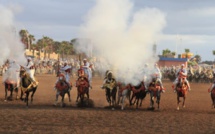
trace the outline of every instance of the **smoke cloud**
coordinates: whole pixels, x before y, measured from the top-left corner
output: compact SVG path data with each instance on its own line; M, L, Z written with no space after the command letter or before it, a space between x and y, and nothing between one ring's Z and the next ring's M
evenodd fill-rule
M153 57L152 45L156 42L158 42L158 38L166 24L165 18L165 14L155 8L144 8L134 12L133 4L131 0L96 0L96 4L88 13L85 18L85 22L80 26L79 33L81 38L89 39L90 43L93 47L93 56L95 56L99 59L100 63L100 68L95 68L104 72L107 70L112 70L114 73L116 78L127 83L131 83L136 84L143 79L143 74L141 74L141 71L144 67L144 63L153 64L158 60L158 57ZM76 49L86 53L87 55L89 51L89 47L86 47L86 42L79 42Z
M27 61L24 54L25 53L24 46L21 42L15 27L14 21L14 17L13 12L12 10L1 5L0 6L0 20L1 18L0 25L0 48L1 46L0 52L1 56L0 57L0 66L4 64L7 61L5 60L9 60L10 66L10 67L7 71L3 76L3 81L7 81L16 83L17 82L18 84L19 77L19 73L20 65L25 66Z
M0 5L0 19L1 17L0 26L0 48L1 46L0 53L1 53L0 60L0 65L4 64L4 63L7 59L12 60L18 63L18 64L25 65L26 63L26 59L24 55L25 51L24 49L24 45L21 43L20 38L17 32L15 27L13 11L9 8Z

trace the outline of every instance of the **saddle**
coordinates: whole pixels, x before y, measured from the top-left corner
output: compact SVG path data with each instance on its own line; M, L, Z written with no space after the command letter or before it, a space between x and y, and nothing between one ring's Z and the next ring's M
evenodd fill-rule
M55 86L57 90L62 91L67 88L68 88L68 86L66 82L67 81L61 80L59 80L56 85L57 86Z

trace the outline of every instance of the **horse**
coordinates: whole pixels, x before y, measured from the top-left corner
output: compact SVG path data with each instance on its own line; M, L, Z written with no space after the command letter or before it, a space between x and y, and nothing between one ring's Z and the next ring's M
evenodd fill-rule
M124 103L126 98L128 98L130 102L130 95L131 93L130 86L128 83L127 85L123 83L119 82L118 81L117 85L119 89L118 92L118 100L117 102L118 106L120 102L121 106L121 110L124 110Z
M148 90L150 94L150 105L149 110L153 110L155 109L154 106L154 101L156 97L157 108L159 109L160 107L160 102L162 89L161 88L161 84L158 79L157 77L155 78L153 78L151 83L149 85Z
M89 100L89 89L90 87L88 79L84 76L79 76L77 80L76 81L77 93L77 97L76 102L78 102L79 96L82 104L84 102L84 98L86 94L87 96L87 100Z
M107 78L105 79L105 83L103 84L102 89L105 89L106 93L106 97L107 101L108 102L110 107L112 107L112 110L114 110L114 108L116 105L116 99L117 87L117 83L115 79L114 80L112 72L109 71L107 74Z
M38 82L34 81L26 71L27 70L21 70L20 73L20 79L21 77L20 81L21 91L21 95L20 99L25 101L26 103L27 108L28 106L28 100L30 99L28 99L30 92L31 94L31 103L33 102L33 98L38 86ZM23 99L23 95L25 94L25 99Z
M213 87L212 91L209 87L208 92L210 92L210 94L212 102L212 108L215 108L215 87ZM214 84L210 85L213 86L213 85Z
M7 80L4 82L5 90L5 101L10 100L14 99L13 98L13 91L17 92L16 93L16 99L18 99L18 90L17 83L12 81ZM8 96L8 90L10 92L10 96Z
M136 109L138 109L138 105L140 108L142 106L142 102L145 97L146 97L147 93L145 86L143 81L141 82L139 83L141 84L134 86L130 85L131 87L132 92L133 90L133 94L130 100L130 105L132 105L136 103ZM133 104L132 101L135 96L135 100ZM139 101L140 99L140 103L139 105Z
M184 109L185 107L185 102L188 90L188 86L186 81L184 80L186 79L181 78L183 79L179 79L179 81L176 85L177 100L177 110L179 110L179 104L181 101L180 102L180 97L184 98L183 99L183 104L182 105Z
M72 85L72 84L67 83L63 74L60 74L58 75L59 79L56 84L55 89L57 90L55 104L56 106L58 101L58 96L60 95L62 97L61 102L61 106L64 107L64 100L65 94L68 94L69 102L71 102L70 92ZM60 79L61 78L63 79Z

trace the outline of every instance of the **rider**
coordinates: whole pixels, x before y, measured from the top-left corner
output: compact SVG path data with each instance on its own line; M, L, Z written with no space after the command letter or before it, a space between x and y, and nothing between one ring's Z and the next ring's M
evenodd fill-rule
M92 70L91 70L89 62L88 63L87 59L83 59L83 61L84 65L82 67L84 71L84 73L87 77L89 82L90 88L92 88L92 84L91 86L92 80Z
M35 82L35 80L34 76L35 70L34 63L33 62L31 58L32 57L27 57L27 62L28 62L26 66L25 66L27 74L28 72L30 76Z
M160 84L162 92L165 92L165 90L162 83L161 79L162 77L161 72L156 62L154 65L154 69L152 70L153 72L152 80L157 78L157 80Z
M71 89L70 80L70 79L71 66L69 66L67 62L68 61L65 61L63 67L60 68L60 70L63 74L64 72L65 77L65 81L66 81L70 89Z
M215 85L215 81L214 81L209 90L209 92L210 94L213 89L214 91Z
M181 64L181 67L178 71L176 75L177 75L177 76L173 84L174 92L176 92L176 86L181 78L182 78L182 76L187 84L189 92L191 90L190 85L187 79L186 80L187 75L187 71L184 67L186 66L183 64Z

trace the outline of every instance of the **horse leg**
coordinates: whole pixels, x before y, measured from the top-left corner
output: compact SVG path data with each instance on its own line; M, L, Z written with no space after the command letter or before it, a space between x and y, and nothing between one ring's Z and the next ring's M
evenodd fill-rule
M61 101L61 107L64 107L64 101L65 93L63 93Z
M36 90L35 88L32 92L31 97L31 102L30 102L32 105L33 101L33 97Z
M26 92L26 99L25 97L26 102L26 106L28 109L28 102L29 92Z
M185 108L185 104L186 96L184 96L183 99L183 108Z
M178 92L177 95L177 110L181 109L179 108L180 98Z
M24 94L22 90L21 91L20 100L24 101L23 100L23 94Z
M139 102L139 98L136 98L137 102L136 103L136 109L138 109Z
M15 88L16 96L16 100L20 99L19 98L18 93L18 87Z
M121 110L124 110L124 103L126 96L124 94L122 97L121 106Z
M58 90L56 94L56 99L54 105L57 106L58 98L59 94Z
M130 106L136 103L136 98L134 93L133 92L131 99L129 100L130 104ZM134 98L135 97L134 103L132 103L132 102Z
M69 98L69 102L71 102L70 90L68 90L67 93Z
M7 101L7 94L8 90L6 84L5 85L5 100L3 101Z

